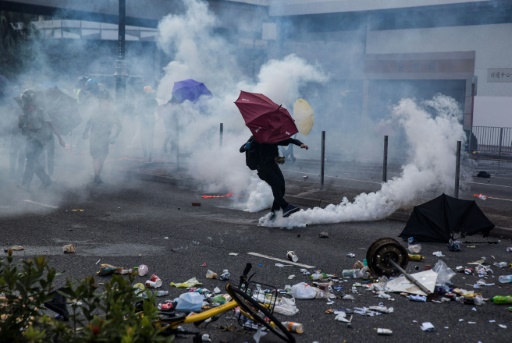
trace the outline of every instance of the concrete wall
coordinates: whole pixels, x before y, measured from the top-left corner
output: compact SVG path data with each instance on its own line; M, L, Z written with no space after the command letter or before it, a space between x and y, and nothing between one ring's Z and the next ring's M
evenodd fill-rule
M477 93L472 121L474 126L495 126L512 127L512 108L503 104L512 104L512 76L499 81L491 77L492 73L498 71L511 71L512 65L512 41L511 37L512 31L512 24L486 25L399 30L369 31L366 48L368 54L407 53L416 53L470 51L475 51L475 67L474 74L477 78ZM471 104L466 103L466 114ZM467 100L471 100L469 93ZM467 121L466 126L471 125Z

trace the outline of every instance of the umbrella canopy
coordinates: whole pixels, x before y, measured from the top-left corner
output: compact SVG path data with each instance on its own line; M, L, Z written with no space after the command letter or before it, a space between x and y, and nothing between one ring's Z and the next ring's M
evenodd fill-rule
M177 102L181 103L187 100L194 102L198 101L201 96L211 96L212 94L204 84L204 83L199 82L192 79L188 79L176 82L175 81L172 91L172 96Z
M455 233L459 233L463 236L478 233L482 233L484 237L488 236L490 231L495 226L484 214L478 206L475 201L458 199L442 194L441 196L415 207L403 231L399 236L405 240L411 237L418 241L447 242L452 238Z
M235 102L236 106L238 107L247 126L251 131L256 141L260 143L275 143L289 138L299 131L298 130L293 119L287 110L280 105L278 105L263 94L241 91L239 97Z
M313 126L314 122L314 114L313 109L308 102L304 99L300 98L295 102L293 110L294 117L296 121L299 132L305 136L309 134Z
M43 91L37 92L39 101L42 107L44 107L52 121L52 123L58 132L63 135L67 135L68 134L81 123L82 119L79 113L78 106L76 99L66 94L56 86L54 86Z

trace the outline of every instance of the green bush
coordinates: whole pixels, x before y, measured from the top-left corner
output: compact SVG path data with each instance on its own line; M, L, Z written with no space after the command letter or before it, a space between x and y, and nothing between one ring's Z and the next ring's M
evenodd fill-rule
M54 281L57 274L54 268L49 267L47 261L44 257L22 260L17 266L10 250L7 259L0 259L0 342L67 342L117 342L121 343L142 342L172 342L174 337L164 337L151 323L156 319L158 311L154 303L154 297L149 291L147 299L139 298L132 287L134 275L123 276L113 275L100 290L92 275L76 285L68 279L65 286L57 291L68 299L71 309L68 323L58 320L45 311L43 304L53 299L55 295ZM143 312L135 306L137 302L142 303Z

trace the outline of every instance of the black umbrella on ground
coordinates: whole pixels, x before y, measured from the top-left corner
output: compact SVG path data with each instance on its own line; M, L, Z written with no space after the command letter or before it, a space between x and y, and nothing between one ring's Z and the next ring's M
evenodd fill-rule
M399 236L405 240L412 236L417 241L446 242L453 238L456 233L460 233L461 237L478 233L482 233L484 237L488 236L490 232L495 226L484 214L478 206L475 201L458 199L442 194L441 196L415 207L403 231Z

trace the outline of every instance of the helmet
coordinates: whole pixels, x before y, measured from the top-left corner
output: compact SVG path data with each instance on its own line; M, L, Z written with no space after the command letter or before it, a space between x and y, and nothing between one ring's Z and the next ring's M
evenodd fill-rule
M20 96L22 105L24 108L31 105L36 105L37 101L37 96L35 92L31 89L27 89L23 91Z
M99 87L98 82L94 79L88 79L86 83L86 89L90 91L97 91Z
M145 85L143 90L145 94L146 93L147 94L154 93L154 92L153 88L149 85Z
M88 80L88 78L84 76L80 76L77 81L76 86L77 88L81 88L81 89L86 87L86 84Z

